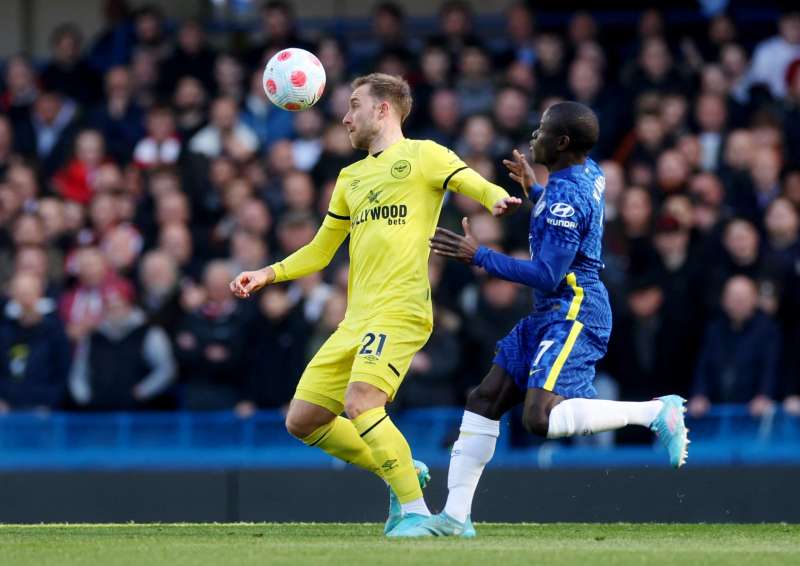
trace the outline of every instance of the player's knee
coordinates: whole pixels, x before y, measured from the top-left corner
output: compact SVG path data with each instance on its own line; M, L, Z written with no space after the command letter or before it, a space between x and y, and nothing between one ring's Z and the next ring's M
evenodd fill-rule
M495 401L495 395L483 388L479 386L469 393L467 398L466 409L471 412L492 420L498 420L502 417Z
M376 387L370 384L359 382L355 382L350 384L345 394L344 405L344 410L349 419L353 419L365 412L371 409L385 405L388 400L388 395Z
M317 424L308 420L296 412L290 410L287 415L285 421L285 426L289 434L301 440L311 435L317 429Z
M528 432L537 436L543 437L547 437L549 425L549 418L545 411L537 407L532 407L534 408L524 410L522 419L523 425Z

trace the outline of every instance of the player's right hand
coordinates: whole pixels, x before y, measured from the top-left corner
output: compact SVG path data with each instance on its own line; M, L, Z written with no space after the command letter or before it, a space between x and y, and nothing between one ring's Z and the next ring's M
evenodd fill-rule
M520 184L526 197L528 196L530 187L536 183L536 178L535 173L532 167L528 162L526 157L516 149L512 151L513 160L504 159L503 163L509 171L509 177Z
M230 283L229 288L234 295L240 298L245 298L249 297L251 293L255 292L274 281L275 277L275 271L270 267L266 267L262 269L254 271L246 271L241 273Z

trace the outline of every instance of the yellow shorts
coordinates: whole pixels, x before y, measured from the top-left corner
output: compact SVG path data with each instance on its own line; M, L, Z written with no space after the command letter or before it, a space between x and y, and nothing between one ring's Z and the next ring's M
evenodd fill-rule
M323 345L307 366L298 384L294 397L326 408L338 415L343 411L345 390L350 382L366 382L387 393L390 402L394 397L407 371L413 357L427 342L432 330L432 322L423 318L395 316L384 316L365 321L349 321L345 319Z

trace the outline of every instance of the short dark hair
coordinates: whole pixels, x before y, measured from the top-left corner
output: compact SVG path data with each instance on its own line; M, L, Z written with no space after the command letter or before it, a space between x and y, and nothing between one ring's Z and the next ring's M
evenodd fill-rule
M566 135L570 138L569 150L577 154L587 155L597 142L599 135L599 126L597 116L588 106L576 102L568 101L555 104L548 108L548 112L551 118L551 123L556 129L559 134Z
M413 99L412 99L410 87L407 81L401 77L382 73L372 73L370 74L358 77L352 82L351 86L354 90L364 85L370 85L370 94L377 98L389 100L401 115L401 121L405 121L411 110Z

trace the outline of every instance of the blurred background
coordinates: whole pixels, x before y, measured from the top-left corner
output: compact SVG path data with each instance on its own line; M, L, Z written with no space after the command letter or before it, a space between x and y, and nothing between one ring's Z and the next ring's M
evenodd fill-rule
M353 471L330 472L337 464L287 436L280 420L304 366L345 315L348 260L345 245L325 272L268 289L249 301L236 301L226 287L235 273L280 260L311 240L324 215L339 169L361 158L341 126L353 77L373 70L402 75L412 84L415 105L405 127L408 137L429 138L452 148L481 174L519 195L500 162L516 147L524 151L544 109L568 98L590 105L600 118L601 138L593 153L607 176L603 279L610 292L615 321L608 354L597 370L601 397L640 400L675 392L688 398L693 442L687 472L675 480L648 430L634 429L563 443L529 438L512 414L506 421L482 508L485 518L554 520L800 520L796 481L784 482L800 463L800 10L790 4L715 0L643 4L633 11L626 2L433 2L186 0L166 2L0 0L0 346L0 520L230 520L274 518L360 520L380 518L381 486ZM529 290L434 256L429 264L436 323L431 340L416 357L392 411L417 455L442 470L433 497L441 494L450 445L455 438L465 395L488 371L496 341L532 308ZM313 109L293 115L269 105L261 87L263 64L279 49L291 46L313 50L328 72L326 94ZM439 224L456 230L467 215L481 243L526 258L529 207L500 222L465 197L449 195ZM320 506L316 490L371 494L362 501ZM665 480L671 486L652 515L637 515L636 498L653 496ZM533 479L550 488L526 495L551 501L532 507L513 490ZM758 487L745 495L732 487L745 481ZM585 489L602 476L605 489ZM544 513L555 505L564 516Z

